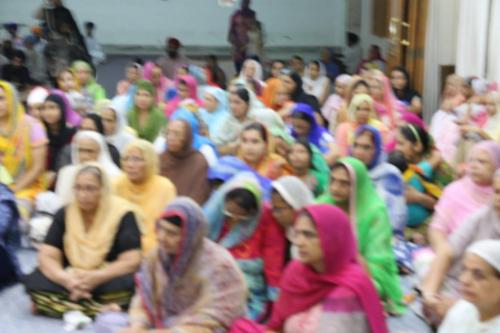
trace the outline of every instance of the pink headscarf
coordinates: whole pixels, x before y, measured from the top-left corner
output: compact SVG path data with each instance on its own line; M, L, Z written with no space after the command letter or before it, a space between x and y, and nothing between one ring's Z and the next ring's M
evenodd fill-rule
M76 112L74 111L68 98L65 93L61 90L57 89L54 89L50 92L61 97L65 105L66 113L66 122L70 125L74 127L79 127L80 124L82 120L81 116Z
M174 85L173 81L164 76L163 73L160 79L160 84L159 86L155 86L156 92L157 103L163 102L165 99L165 94L167 90L168 89L174 86ZM152 72L155 66L157 66L154 62L150 61L148 61L144 64L143 69L143 78L152 82Z
M376 71L374 77L378 81L382 82L383 88L383 101L378 101L374 100L375 109L382 120L385 118L387 119L383 122L391 129L395 129L397 125L398 113L406 111L406 109L403 104L399 102L399 101L394 94L392 88L389 78L379 71Z
M177 77L176 82L176 87L178 88L180 82L183 81L186 83L188 90L189 94L189 98L195 101L198 106L202 106L203 105L202 101L198 98L197 93L197 80L193 76L189 75L183 75ZM170 117L176 110L179 105L182 101L178 95L170 101L167 105L165 109L165 113L167 117Z
M304 209L312 218L316 226L321 243L326 271L320 274L314 271L307 265L298 261L292 261L285 271L280 286L280 296L273 308L273 313L268 324L269 329L280 330L283 326L286 319L293 315L308 309L324 300L336 287L344 287L354 291L360 301L368 320L372 333L388 333L380 300L371 279L357 261L357 247L348 217L338 208L332 205L325 204L309 205Z
M455 181L446 187L440 199L434 209L435 213L430 227L449 235L459 227L467 218L472 213L489 203L491 197L493 193L492 185L481 186L473 182L470 176L467 176ZM500 144L490 141L482 141L474 146L471 152L470 157L474 156L479 151L484 151L488 153L497 170L500 166Z

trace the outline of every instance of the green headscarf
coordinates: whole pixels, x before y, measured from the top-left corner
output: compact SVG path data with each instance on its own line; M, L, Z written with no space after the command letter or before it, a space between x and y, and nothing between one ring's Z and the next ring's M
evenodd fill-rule
M80 60L75 60L72 65L72 70L75 71L81 70L90 71L91 75L90 79L84 87L85 89L92 99L94 103L100 100L106 99L106 93L103 87L95 81L93 69L87 62Z
M155 89L153 85L149 81L145 80L140 80L137 84L137 91L141 90L145 90L149 92L153 97L153 102L149 110L149 115L143 127L141 127L139 123L139 111L135 103L132 109L128 113L127 117L129 126L135 130L136 130L139 137L153 143L158 136L163 127L165 126L167 121L165 116L158 108L154 103L155 99Z
M350 218L355 226L354 230L358 241L358 248L368 267L372 278L387 311L391 313L399 314L403 312L405 308L395 258L392 247L392 229L386 207L384 203L377 193L375 188L371 181L365 166L361 161L351 157L345 157L338 161L346 167L350 175L351 182L355 187L351 192L351 196L349 200L349 208ZM329 192L318 198L317 202L335 205L335 200Z

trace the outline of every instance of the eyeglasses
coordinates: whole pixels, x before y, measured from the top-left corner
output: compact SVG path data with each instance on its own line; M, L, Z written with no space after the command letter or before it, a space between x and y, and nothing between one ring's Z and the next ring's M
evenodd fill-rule
M223 213L225 217L232 219L236 221L246 221L252 218L252 216L250 215L242 215L234 214L230 212L226 209L224 209Z
M97 153L97 150L93 149L82 148L78 148L78 152L79 154L83 153L92 154Z

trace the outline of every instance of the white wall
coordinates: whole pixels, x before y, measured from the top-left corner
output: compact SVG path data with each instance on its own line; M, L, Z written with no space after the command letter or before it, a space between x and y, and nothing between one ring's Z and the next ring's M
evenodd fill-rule
M389 48L389 39L376 36L372 34L373 18L373 0L361 0L361 32L360 36L362 49L364 57L367 57L370 46L374 44L380 47L384 58L387 58L387 52Z
M177 36L186 46L228 46L226 41L229 17L235 8L220 7L217 0L64 0L65 5L72 11L75 18L80 23L89 20L95 22L98 28L97 36L104 45L131 45L152 46L163 45L166 36ZM343 46L345 41L345 26L346 0L253 0L252 5L267 34L267 46ZM35 8L41 4L43 0L0 0L0 22L14 21L31 25L36 22L31 16Z

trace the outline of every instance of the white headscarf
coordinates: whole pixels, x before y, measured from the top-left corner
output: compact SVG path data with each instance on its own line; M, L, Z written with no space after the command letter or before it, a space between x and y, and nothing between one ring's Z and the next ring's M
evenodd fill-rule
M31 106L40 104L44 103L49 94L49 91L43 87L38 86L32 89L27 98L27 102L28 106Z
M496 271L500 272L500 240L487 239L480 241L474 243L467 248L466 252L474 254L478 256L484 260L493 267Z
M116 147L121 154L124 150L126 146L136 138L131 132L127 130L127 122L125 117L125 113L121 111L119 103L114 102L106 99L106 102L101 101L95 104L99 107L99 113L102 117L102 111L109 109L114 112L116 121L116 125L114 134L106 136L106 141Z
M72 199L73 191L71 187L75 176L80 164L78 149L78 141L85 138L95 141L99 145L100 152L96 162L100 164L107 174L112 180L120 175L121 171L113 162L109 152L107 144L102 135L93 131L79 131L73 138L71 146L71 158L72 164L62 168L59 172L55 189L56 194L63 200L65 205Z
M314 197L310 190L302 180L295 176L284 176L272 182L272 186L281 196L293 209L297 211L309 205L314 203Z
M255 73L253 77L253 79L257 81L262 82L263 76L263 72L261 64L257 61L253 59L248 59L244 61L242 68L238 77L238 79L245 80L246 82L245 70L247 65L253 64L255 67Z

